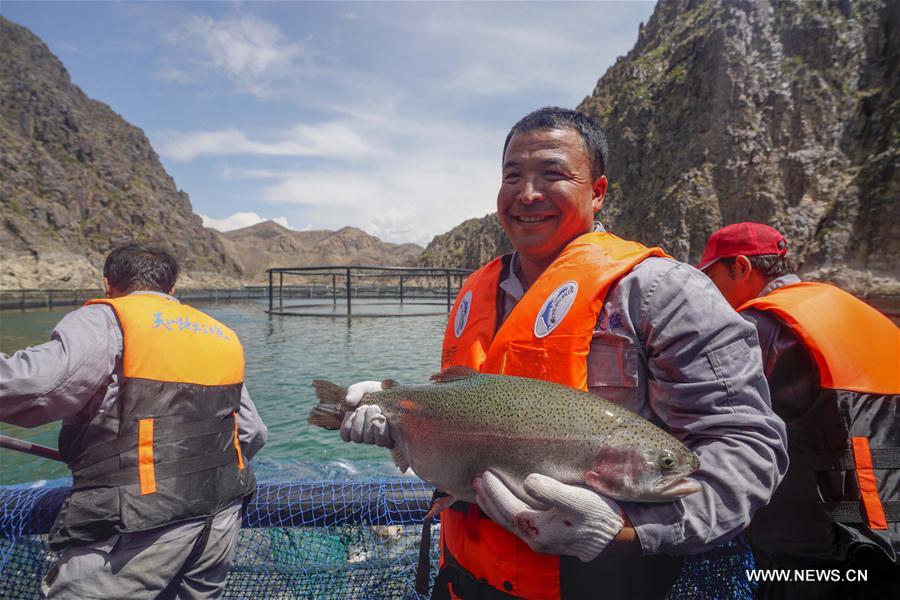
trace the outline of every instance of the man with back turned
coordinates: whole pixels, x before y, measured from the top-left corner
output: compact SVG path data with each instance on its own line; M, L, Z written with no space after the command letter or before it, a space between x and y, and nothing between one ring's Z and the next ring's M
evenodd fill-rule
M502 176L497 202L499 216L516 252L493 260L470 276L457 298L444 335L441 368L464 365L487 372L544 379L587 390L626 407L669 431L695 452L702 466L694 475L702 490L671 503L618 503L584 487L567 485L541 474L531 474L523 484L530 498L519 498L490 470L476 477L477 505L458 503L441 513L441 569L433 592L436 598L662 598L671 589L680 569L680 554L700 552L729 541L747 525L753 512L765 504L787 468L784 425L771 411L754 328L737 316L700 272L667 256L662 250L620 239L593 222L606 194L607 143L604 132L584 114L560 108L543 108L523 118L510 130L503 149ZM341 431L345 440L392 445L389 424L375 406L363 406L347 415ZM351 404L379 384L361 381L347 392Z
M758 599L795 598L839 599L900 597L900 419L897 414L900 397L900 333L888 318L853 296L830 284L800 281L784 235L762 223L745 222L728 225L711 235L698 268L707 274L733 308L757 328L774 411L786 422L791 468L769 504L753 517L749 537L760 568L835 573L816 581L761 581L757 590ZM859 570L866 572L866 581L846 580Z
M72 490L48 535L51 546L63 553L44 581L43 590L48 598L220 598L240 527L242 500L256 488L249 460L265 443L267 432L244 386L244 353L235 332L208 315L180 303L172 296L178 271L176 260L161 247L131 242L112 250L103 267L105 298L90 301L61 320L45 344L0 357L0 420L27 428L62 419L58 450L74 474Z

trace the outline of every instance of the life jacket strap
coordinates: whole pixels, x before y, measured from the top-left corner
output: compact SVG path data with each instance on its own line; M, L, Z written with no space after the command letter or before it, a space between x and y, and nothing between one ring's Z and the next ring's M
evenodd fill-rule
M239 428L237 416L237 411L232 411L233 429L233 433L232 442L236 452L237 464L239 470L243 470L245 467L243 456L239 440Z
M210 419L166 425L164 419L154 419L154 431L153 440L156 445L170 442L232 431L237 425L237 416L233 413L229 417L222 419ZM138 444L138 432L133 433L99 444L90 448L70 463L70 467L75 475L93 465L136 448Z
M154 431L154 422L153 418L139 419L138 442L138 473L141 495L154 494L157 490L156 486L153 431Z
M830 452L791 452L789 456L791 468L795 470L826 471L848 471L856 469L856 461L852 448ZM900 469L900 447L883 447L879 448L873 448L869 451L874 469Z
M845 502L823 503L816 503L832 521L840 523L868 523L869 520L860 501L847 501ZM886 522L891 523L900 522L900 501L881 503Z
M878 491L874 471L873 461L867 437L852 437L851 441L856 467L855 471L859 490L860 498L866 513L868 526L872 529L883 530L888 529L886 518Z
M431 537L431 528L433 521L433 517L429 516L424 519L421 532L418 561L416 570L415 585L416 592L421 595L427 595L429 590L431 561L430 563ZM449 496L445 492L435 489L429 505L429 509L433 506L435 501L440 498Z
M182 459L165 463L157 463L153 466L155 482L162 480L212 469L229 464L237 464L238 460L237 454L233 448L229 448L221 452ZM72 492L81 490L102 487L115 487L136 484L140 483L140 466L135 466L96 475L92 477L75 477L72 488Z

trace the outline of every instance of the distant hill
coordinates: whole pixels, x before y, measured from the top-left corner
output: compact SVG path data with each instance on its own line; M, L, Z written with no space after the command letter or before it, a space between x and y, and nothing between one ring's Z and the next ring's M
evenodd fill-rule
M61 62L28 30L0 17L0 237L0 287L95 287L100 285L98 272L104 256L113 245L128 239L153 239L173 249L183 267L182 285L237 283L241 268L227 253L216 233L203 227L201 219L192 212L190 201L166 172L145 135L105 105L89 98L73 83Z
M323 265L363 265L404 266L413 264L422 251L421 247L415 244L397 244L387 243L357 228L346 227L336 231L319 230L311 231L296 231L288 229L272 221L266 221L249 227L218 234L227 250L239 263L245 280L251 282L264 282L266 268Z
M469 219L444 234L436 236L427 246L418 259L418 265L428 267L443 267L476 269L497 256L511 251L512 247L495 212L484 217Z

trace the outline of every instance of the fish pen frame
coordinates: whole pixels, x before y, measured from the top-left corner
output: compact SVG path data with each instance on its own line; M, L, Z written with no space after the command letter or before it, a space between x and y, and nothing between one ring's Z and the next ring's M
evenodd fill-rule
M399 267L350 265L340 266L277 267L267 269L268 279L268 314L280 316L301 316L334 317L339 316L336 311L339 298L346 301L346 317L352 316L353 278L399 278L399 307L404 305L404 279L444 277L446 284L446 313L450 312L455 294L461 287L466 277L473 272L467 269L431 267ZM305 311L299 312L288 309L295 308L313 308L327 305L322 304L302 305L284 307L285 291L284 274L303 276L331 276L330 292L333 310L329 313ZM445 313L424 312L404 314L395 313L367 314L357 314L356 316L384 317L389 316L432 316ZM344 294L338 295L339 278L343 278ZM433 302L406 302L410 304L425 304L438 305ZM312 291L308 289L306 298L312 298ZM357 298L366 297L359 295L359 290L365 288L357 287ZM275 283L275 274L278 274L277 291ZM453 286L455 277L457 286Z

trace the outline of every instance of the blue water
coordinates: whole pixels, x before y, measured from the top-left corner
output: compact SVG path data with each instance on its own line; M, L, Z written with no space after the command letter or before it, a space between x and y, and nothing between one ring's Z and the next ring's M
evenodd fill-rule
M268 316L263 302L247 302L194 304L237 331L245 349L246 385L269 429L269 441L253 462L260 480L287 480L305 478L353 478L399 474L385 449L341 442L336 432L312 427L306 421L309 410L316 402L310 381L320 378L344 385L365 379L393 379L406 383L423 382L439 368L440 344L446 320L445 307L407 305L402 309L395 305L365 306L363 301L355 301L353 310L359 313L419 313L427 311L439 313L427 316L326 318L318 317ZM10 354L21 348L46 342L53 327L70 309L0 312L0 352ZM68 477L67 467L57 463L0 448L0 485L34 482ZM0 423L0 433L54 447L59 428L57 422L28 430Z

